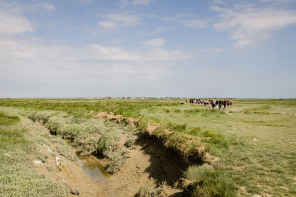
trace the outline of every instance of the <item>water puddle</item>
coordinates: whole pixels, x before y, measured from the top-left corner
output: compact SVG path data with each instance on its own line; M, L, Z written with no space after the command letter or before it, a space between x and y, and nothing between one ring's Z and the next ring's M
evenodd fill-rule
M96 157L92 156L79 156L79 158L82 162L81 161L81 166L85 174L89 177L97 181L104 182L110 177L110 174L105 171L104 167L99 161Z
M110 197L114 197L116 196L114 192L106 185L106 181L111 175L107 172L106 172L104 167L97 158L91 155L92 156L78 156L79 160L80 158L81 167L85 174L90 178L96 181L103 183L108 192Z

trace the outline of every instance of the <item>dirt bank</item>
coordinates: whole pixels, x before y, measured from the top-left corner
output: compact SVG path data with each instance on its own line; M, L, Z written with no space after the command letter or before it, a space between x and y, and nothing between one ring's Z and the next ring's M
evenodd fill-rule
M100 182L93 180L86 176L81 167L79 160L74 159L69 159L69 156L62 153L60 150L64 148L66 149L68 145L59 143L58 137L54 136L51 136L48 130L38 123L34 123L40 133L30 132L30 135L36 137L36 134L39 138L41 136L44 138L38 142L38 155L33 155L34 159L34 169L38 172L48 177L54 181L66 187L69 192L69 196L81 196L85 197L102 196L109 196L107 188ZM69 149L66 151L73 151L67 154L75 156L75 149ZM47 142L46 144L42 142L41 141Z
M160 185L164 186L163 193L162 191L161 196L184 196L182 189L177 189L179 179L182 175L182 172L185 171L188 166L186 163L182 162L182 158L181 158L172 151L168 150L160 143L151 139L144 139L142 138L137 141L133 150L131 150L129 155L130 157L125 162L120 171L115 174L107 181L107 185L115 191L116 196L120 197L127 196L132 196L138 191L140 186L152 184L159 186Z

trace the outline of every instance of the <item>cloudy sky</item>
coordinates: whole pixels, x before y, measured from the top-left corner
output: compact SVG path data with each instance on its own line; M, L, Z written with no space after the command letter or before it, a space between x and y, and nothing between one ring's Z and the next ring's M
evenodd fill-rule
M0 0L0 97L76 97L99 96L167 96L190 97L288 98L296 97L296 0L290 0L127 0Z

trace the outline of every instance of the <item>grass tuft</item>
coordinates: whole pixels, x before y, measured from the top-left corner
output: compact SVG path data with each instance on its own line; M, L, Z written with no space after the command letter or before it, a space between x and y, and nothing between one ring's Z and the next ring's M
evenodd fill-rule
M4 114L0 112L0 125L12 125L17 123L21 120L16 116L9 116Z
M219 170L215 170L213 166L206 164L205 164L201 166L191 166L185 173L185 179L182 180L182 187L191 193L191 196L198 197L200 196L205 197L231 197L236 196L236 189L233 183L227 177L223 172Z

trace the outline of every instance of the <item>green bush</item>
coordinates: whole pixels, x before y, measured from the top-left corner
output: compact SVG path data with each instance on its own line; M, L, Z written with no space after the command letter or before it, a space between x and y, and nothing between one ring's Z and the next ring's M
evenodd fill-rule
M136 140L132 137L128 138L124 145L125 146L128 148L134 145Z
M42 123L43 124L47 123L50 117L54 116L57 113L53 111L41 111L33 112L35 111L30 111L28 112L27 112L26 116L33 121L38 121Z
M236 196L236 188L232 182L227 177L223 172L219 170L215 170L214 167L207 164L205 164L201 166L192 166L188 168L184 175L185 175L185 179L182 180L182 187L186 190L190 192L192 196L197 197L231 197Z
M105 132L102 136L99 141L98 148L98 153L100 153L104 156L110 156L111 153L115 150L117 143L118 140L120 139L121 133L119 130L113 128Z
M96 137L94 137L87 139L82 145L82 147L79 153L79 155L86 156L84 155L89 155L95 153L96 153L97 149L98 149L98 145L99 141L100 138Z
M128 153L130 152L123 150L122 151L115 153L110 159L106 167L106 171L109 173L113 174L120 170L121 166L123 165L125 161L128 157Z

